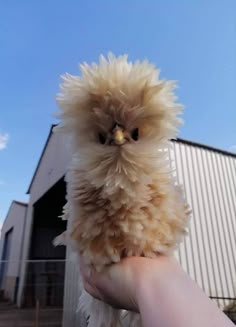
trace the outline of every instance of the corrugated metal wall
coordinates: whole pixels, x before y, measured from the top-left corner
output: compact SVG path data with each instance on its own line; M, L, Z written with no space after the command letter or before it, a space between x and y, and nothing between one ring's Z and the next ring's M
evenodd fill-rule
M182 266L208 295L216 299L219 305L224 308L228 303L227 298L236 298L236 174L236 157L180 142L173 142L173 151L169 152L173 161L173 165L176 169L178 182L184 187L187 200L190 204L193 212L189 230L189 235L181 245L179 250L177 256Z
M183 267L205 292L216 301L222 309L229 303L231 298L236 298L236 156L216 151L205 147L197 146L181 140L172 142L172 148L169 152L172 167L175 172L178 183L183 185L187 200L192 209L192 217L189 230L189 234L181 245L176 255L179 261ZM71 263L67 263L67 268L65 284L64 313L64 327L69 327L78 326L78 323L72 318L73 312L70 308L76 308L78 299L78 291L75 287L78 277Z

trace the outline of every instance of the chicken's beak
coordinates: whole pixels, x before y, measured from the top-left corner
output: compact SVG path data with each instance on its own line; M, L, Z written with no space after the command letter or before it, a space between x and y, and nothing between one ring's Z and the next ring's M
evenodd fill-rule
M115 130L113 132L113 140L116 145L120 145L124 144L126 140L125 137L124 133L121 128L117 127L119 128L115 128Z

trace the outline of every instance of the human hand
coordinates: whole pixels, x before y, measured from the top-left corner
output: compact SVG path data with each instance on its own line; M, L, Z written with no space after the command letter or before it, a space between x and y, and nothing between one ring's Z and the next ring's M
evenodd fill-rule
M196 327L200 326L204 327L215 326L219 327L234 326L231 322L188 276L173 258L165 256L159 256L153 259L138 257L132 257L126 258L117 263L106 268L102 273L98 273L92 270L88 274L88 269L82 261L81 264L81 271L83 278L85 290L93 296L111 305L116 308L131 310L140 313L142 318L143 326L148 327L155 327L157 323L161 326L178 327Z
M148 288L149 284L151 286L155 278L155 285L158 279L162 284L162 276L164 276L168 270L168 266L173 263L171 258L160 256L155 259L139 257L131 257L123 259L119 262L108 267L101 273L89 269L81 259L81 272L83 279L85 290L96 298L108 303L114 307L139 312L139 300L142 295L143 290Z

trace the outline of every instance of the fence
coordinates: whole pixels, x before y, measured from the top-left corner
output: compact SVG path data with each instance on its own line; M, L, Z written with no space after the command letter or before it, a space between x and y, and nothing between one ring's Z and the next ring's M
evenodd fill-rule
M64 288L65 266L65 260L29 260L24 262L10 261L0 261L0 327L39 327L43 326L60 327L63 325L62 324ZM19 284L19 267L26 264L26 274L23 287L23 291L19 300L18 286ZM20 309L17 305L17 297L20 304Z
M87 327L86 320L81 315L77 313L78 300L79 294L78 283L75 282L79 280L78 279L79 270L75 263L70 261L66 261L66 276L65 283L66 285L64 297L63 318L63 327ZM236 324L236 297L232 297L214 296L209 292L205 291L208 295L217 305L222 311L224 311L227 316ZM212 294L216 293L212 291Z
M53 327L87 326L84 318L76 312L77 308L79 291L77 282L79 273L77 264L70 261L65 265L65 260L30 260L25 262L5 261L0 261L0 327L42 327L46 326ZM236 325L236 298L230 297L221 297L209 296L228 316ZM26 275L21 300L21 308L17 307L16 303L18 292L18 276L14 276L10 273L19 265L26 264ZM64 295L64 291L65 277L67 281Z

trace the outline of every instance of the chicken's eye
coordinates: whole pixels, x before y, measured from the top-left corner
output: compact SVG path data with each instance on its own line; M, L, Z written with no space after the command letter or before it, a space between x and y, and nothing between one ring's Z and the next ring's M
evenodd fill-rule
M133 140L137 141L139 137L139 130L140 129L136 128L131 132L131 136Z
M99 142L102 144L105 144L106 140L106 138L104 134L100 133L98 133Z

